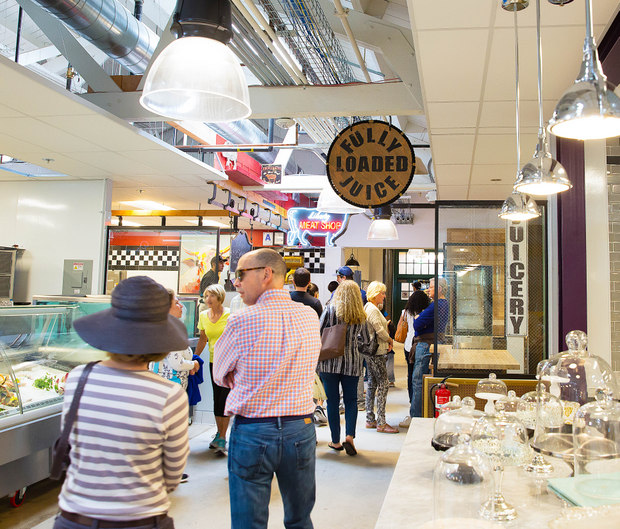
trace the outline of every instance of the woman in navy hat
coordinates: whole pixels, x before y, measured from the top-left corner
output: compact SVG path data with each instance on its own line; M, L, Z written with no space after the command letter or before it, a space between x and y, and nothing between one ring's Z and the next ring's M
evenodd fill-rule
M170 298L166 289L148 277L138 276L121 281L112 293L111 308L79 319L74 322L75 331L91 346L107 352L108 358L93 367L87 378L69 438L71 460L59 498L60 512L55 520L54 529L118 529L130 527L136 529L171 529L175 526L167 513L170 503L167 495L180 483L188 452L187 395L181 386L148 371L148 362L162 360L171 351L186 349L188 345L186 329L177 318L169 314ZM63 407L63 422L66 417L84 366L78 366L68 376Z

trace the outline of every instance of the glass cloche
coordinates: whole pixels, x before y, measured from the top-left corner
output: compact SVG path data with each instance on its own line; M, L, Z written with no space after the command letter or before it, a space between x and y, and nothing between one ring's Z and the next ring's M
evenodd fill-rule
M533 438L531 444L535 450L539 449L548 453L552 452L558 440L562 443L561 430L563 426L563 408L559 399L548 392L545 383L539 382L535 390L524 394L518 403L516 416L526 426L529 436ZM546 461L540 454L535 454L532 460L524 467L527 472L548 473L553 470L553 466Z
M461 398L459 395L455 395L453 398L446 403L439 406L439 415L447 412L456 410L461 408L462 404Z
M490 458L495 472L495 492L481 508L481 517L497 522L507 522L513 520L517 517L516 509L505 501L501 489L504 466L521 466L529 461L531 454L527 432L522 422L514 416L503 412L503 402L495 402L496 412L493 416L486 414L476 422L471 434L472 446L482 452Z
M461 407L457 409L441 414L435 421L433 437L431 445L437 450L447 450L457 445L460 435L469 438L475 423L484 414L475 409L475 402L473 398L469 397L465 397L461 402Z
M495 373L490 373L488 378L479 380L476 388L475 397L487 401L484 409L485 413L490 415L495 413L494 402L502 398L507 396L507 385L496 377Z
M480 506L492 495L494 488L494 481L492 464L486 456L471 446L468 435L460 435L457 444L442 455L436 464L433 477L433 528L443 527L452 529L465 527L475 529L484 526L485 521L480 518Z
M602 501L602 503L616 503L620 501L620 403L613 400L612 392L607 388L601 388L597 392L595 401L581 407L576 413L573 425L573 433L575 468L575 476L581 476L576 486L580 488L579 492ZM592 479L587 479L582 475L592 475Z
M516 415L517 409L520 402L520 398L516 396L516 392L513 390L509 390L506 396L499 399L499 402L503 402L503 409L505 413L510 414Z

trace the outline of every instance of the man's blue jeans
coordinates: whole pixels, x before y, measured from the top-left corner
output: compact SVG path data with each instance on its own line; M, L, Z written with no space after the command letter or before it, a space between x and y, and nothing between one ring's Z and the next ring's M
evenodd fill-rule
M272 478L276 474L284 509L284 526L288 529L313 529L310 516L315 502L315 473L316 439L315 427L311 419L299 419L287 421L275 420L271 422L247 423L234 423L230 436L228 462L232 529L267 529Z
M356 425L358 412L357 405L357 390L359 377L332 373L327 373L321 372L320 375L327 397L327 413L332 442L336 444L341 442L340 414L339 410L340 392L340 385L342 385L343 399L345 410L345 435L355 437Z
M430 373L429 367L431 355L430 352L430 344L423 342L418 342L415 347L415 356L412 379L412 394L410 412L410 417L422 417L423 397L423 375Z

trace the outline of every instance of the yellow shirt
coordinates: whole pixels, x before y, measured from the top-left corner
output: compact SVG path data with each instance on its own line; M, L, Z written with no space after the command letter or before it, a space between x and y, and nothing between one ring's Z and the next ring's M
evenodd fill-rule
M204 311L199 314L199 322L197 328L205 332L208 340L209 356L209 362L213 362L214 351L215 345L225 329L230 312L229 308L224 308L224 312L215 324L210 320L208 315L211 309Z

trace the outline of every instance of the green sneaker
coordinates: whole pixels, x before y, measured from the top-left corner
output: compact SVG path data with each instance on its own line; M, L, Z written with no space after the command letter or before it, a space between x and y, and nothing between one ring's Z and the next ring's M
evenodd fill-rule
M222 437L219 437L213 441L218 445L216 446L215 451L216 449L216 454L227 455L226 446L226 439Z
M217 432L211 441L208 448L214 450L218 448L218 446L217 442L219 438L219 432Z

